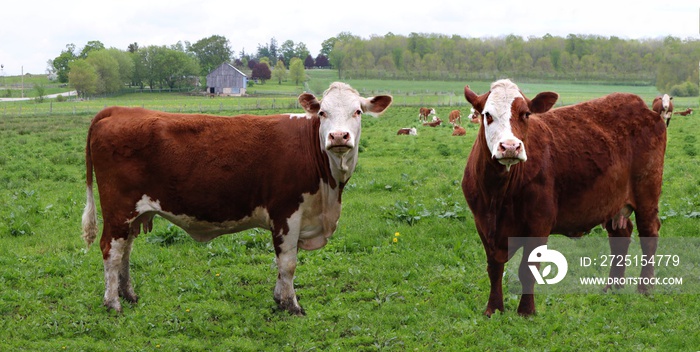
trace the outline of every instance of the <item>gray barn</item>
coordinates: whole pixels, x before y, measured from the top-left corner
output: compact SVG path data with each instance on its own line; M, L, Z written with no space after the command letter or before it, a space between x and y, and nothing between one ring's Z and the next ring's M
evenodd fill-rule
M207 84L207 93L218 95L245 95L247 84L247 76L229 63L223 63L206 76Z

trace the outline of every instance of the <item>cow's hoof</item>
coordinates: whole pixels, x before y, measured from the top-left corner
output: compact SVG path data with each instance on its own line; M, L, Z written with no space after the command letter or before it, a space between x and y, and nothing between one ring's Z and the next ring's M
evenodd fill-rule
M105 301L104 304L108 311L113 310L117 312L117 313L121 313L123 312L121 304L117 301L119 300L114 300L110 301Z
M138 302L138 297L133 291L127 290L121 290L119 294L120 296L130 303L132 303L133 304Z
M640 294L649 295L652 286L648 286L643 284L639 284L637 288L637 290Z
M518 310L518 314L523 317L527 317L532 316L536 314L535 310Z
M292 315L301 316L305 316L306 314L304 310L301 306L296 303L294 299L290 299L282 300L275 299L278 305L279 309L289 312Z

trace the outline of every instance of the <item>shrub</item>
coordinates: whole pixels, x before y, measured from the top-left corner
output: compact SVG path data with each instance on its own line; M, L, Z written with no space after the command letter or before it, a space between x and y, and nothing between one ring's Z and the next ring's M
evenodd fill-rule
M699 96L699 89L697 85L687 80L686 82L672 86L669 93L673 96L684 97Z

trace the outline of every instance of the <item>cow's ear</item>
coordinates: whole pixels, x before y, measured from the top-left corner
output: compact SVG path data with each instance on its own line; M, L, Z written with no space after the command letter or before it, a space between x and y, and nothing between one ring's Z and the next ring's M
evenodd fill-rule
M480 113L482 113L485 102L485 97L489 93L479 96L474 92L470 88L467 84L464 89L464 95L467 101L471 104L474 109Z
M541 92L534 98L529 102L529 108L532 113L543 113L549 110L553 107L556 102L558 98L558 94L554 92Z
M304 93L299 96L298 100L300 104L305 111L315 117L320 110L320 103L313 94L308 93Z
M385 111L391 104L393 100L392 96L388 95L380 95L374 97L362 99L362 106L363 112L371 115L375 117Z

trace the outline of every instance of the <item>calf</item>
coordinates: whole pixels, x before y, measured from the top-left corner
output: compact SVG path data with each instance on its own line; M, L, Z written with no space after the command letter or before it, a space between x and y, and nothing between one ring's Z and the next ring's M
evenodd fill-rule
M454 125L453 127L453 131L452 136L462 136L466 135L466 129L458 125Z
M425 126L436 127L442 124L442 120L435 116L431 122L424 122L423 125Z
M208 241L222 235L257 227L271 230L278 271L274 297L279 307L297 315L303 315L304 311L297 301L293 284L298 249L313 250L323 247L336 228L341 213L341 194L357 164L362 114L379 115L392 103L391 96L362 97L346 83L333 83L319 102L311 93L300 94L299 101L306 113L263 116L243 115L232 117L167 113L136 108L112 107L104 109L95 116L88 132L86 150L87 202L82 220L84 238L89 247L97 235L96 207L93 195L93 170L98 185L103 219L103 229L100 241L106 286L104 301L106 308L122 312L119 296L132 303L138 301L131 282L129 261L133 240L142 232L151 231L153 217L158 215L181 227L196 241Z
M475 110L472 107L470 115L470 122L475 124L479 124L480 122L480 116L479 112Z
M422 106L419 110L419 121L422 122L427 122L428 120L428 118L431 114L435 116L436 112L434 109L423 107Z
M691 108L687 108L686 110L678 112L673 113L676 114L683 116L687 116L691 114L692 114L693 110Z
M666 125L637 95L616 93L588 102L549 111L559 97L553 92L540 93L531 100L525 97L518 87L509 80L501 80L492 84L489 92L479 95L465 86L465 98L484 119L469 155L462 182L463 193L472 212L477 230L485 249L491 288L485 313L489 315L503 308L502 278L505 264L518 248L509 247L508 239L526 237L519 273L523 291L518 308L520 315L535 314L534 291L535 279L528 266L528 253L545 244L550 233L578 236L603 223L609 235L612 254L624 257L628 249L633 226L629 217L634 211L643 254L649 257L655 255L660 225L658 204L661 191L666 140ZM609 274L612 279L624 276L624 267L612 266ZM642 266L641 277L650 278L654 276L653 264ZM645 293L650 288L639 282L638 290ZM625 238L623 246L612 238Z
M414 126L413 128L402 128L397 131L397 135L413 135L413 136L417 135L417 130Z
M461 125L461 112L458 110L454 110L450 112L449 117L449 123L455 125Z

